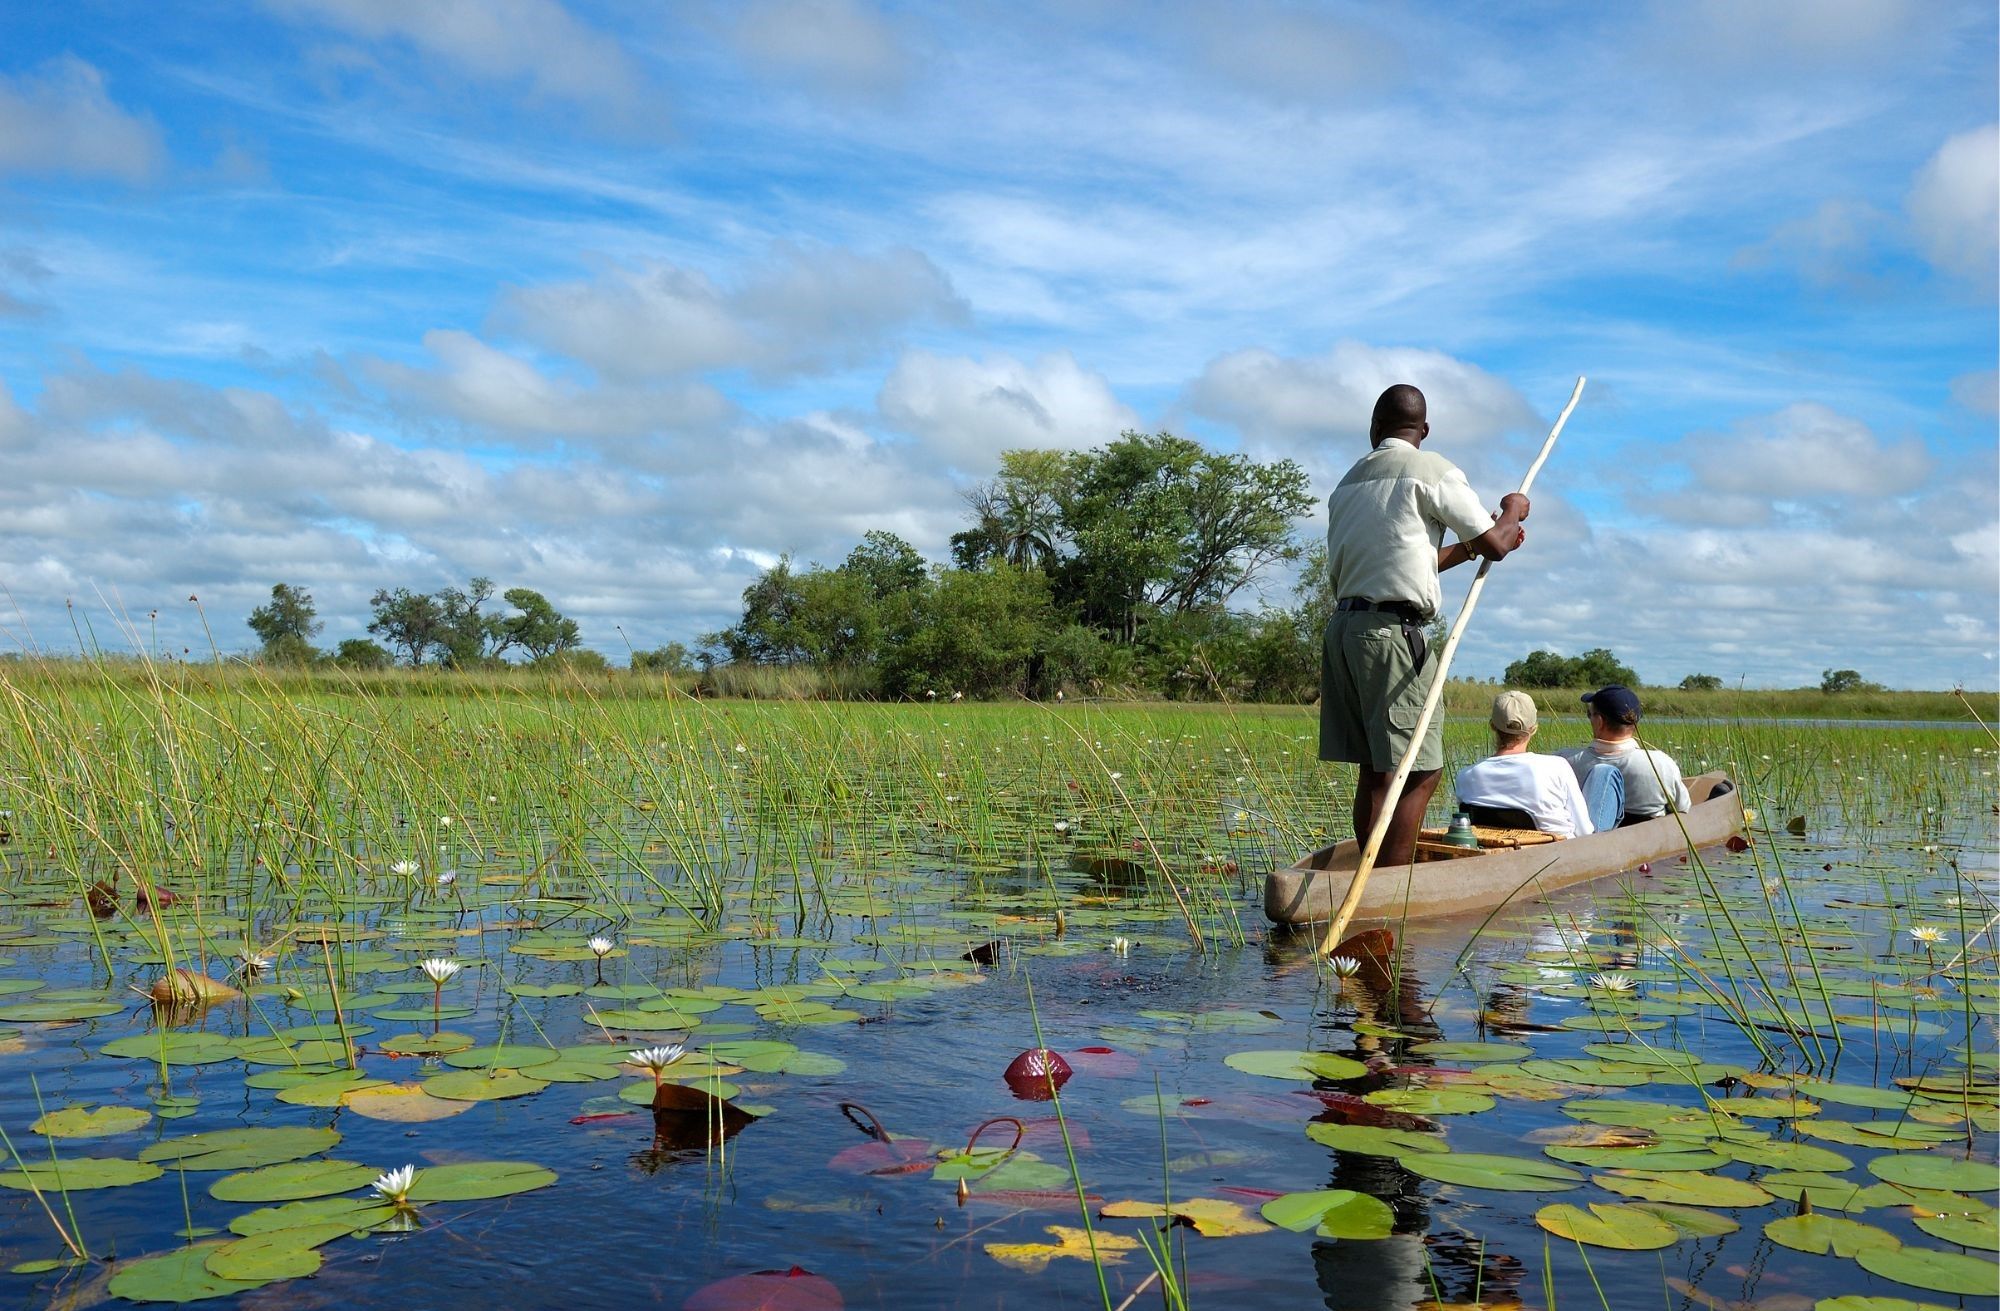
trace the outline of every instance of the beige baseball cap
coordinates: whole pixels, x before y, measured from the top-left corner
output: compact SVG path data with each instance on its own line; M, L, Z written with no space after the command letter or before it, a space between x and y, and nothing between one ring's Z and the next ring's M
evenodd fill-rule
M1492 704L1490 722L1493 730L1510 735L1533 734L1538 728L1538 713L1535 703L1529 695L1521 691L1507 690L1496 696Z

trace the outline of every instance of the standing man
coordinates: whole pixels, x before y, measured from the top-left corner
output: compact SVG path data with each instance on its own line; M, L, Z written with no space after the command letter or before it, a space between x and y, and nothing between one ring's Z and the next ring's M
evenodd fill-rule
M1477 557L1498 561L1523 544L1530 502L1519 492L1504 496L1499 514L1489 514L1459 469L1442 456L1419 449L1430 433L1425 397L1416 387L1399 383L1381 393L1370 420L1371 451L1350 469L1329 499L1328 566L1337 604L1323 637L1320 759L1360 765L1353 807L1354 834L1363 844L1387 798L1391 778L1409 746L1430 684L1424 673L1429 653L1424 628L1441 610L1438 573ZM1432 720L1393 815L1378 860L1384 864L1406 864L1413 858L1416 836L1443 765L1441 722ZM1440 546L1447 527L1460 539L1449 547Z

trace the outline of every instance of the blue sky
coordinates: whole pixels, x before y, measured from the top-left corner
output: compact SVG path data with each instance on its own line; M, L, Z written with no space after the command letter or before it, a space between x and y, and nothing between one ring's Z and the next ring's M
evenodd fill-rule
M1610 646L1652 682L1703 670L1756 686L1796 686L1843 666L1896 686L1995 686L2000 535L1996 530L1996 37L1993 5L1854 0L1485 6L1116 3L900 5L831 0L594 4L576 0L275 0L159 6L82 2L0 9L0 647L72 647L71 602L108 646L140 639L206 651L195 594L225 650L250 643L241 618L281 580L311 589L333 640L361 634L376 587L434 588L478 574L546 592L606 653L694 636L731 620L741 588L780 553L834 563L870 528L891 528L940 561L963 516L959 493L1013 446L1097 446L1125 428L1168 429L1309 468L1321 497L1362 448L1367 406L1387 382L1413 380L1432 396L1434 439L1493 501L1514 482L1579 373L1591 388L1536 490L1529 549L1495 572L1459 668L1488 676L1528 649Z

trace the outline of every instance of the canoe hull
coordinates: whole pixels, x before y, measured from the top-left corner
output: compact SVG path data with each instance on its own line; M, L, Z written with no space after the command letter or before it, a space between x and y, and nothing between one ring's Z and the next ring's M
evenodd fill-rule
M1710 797L1725 775L1713 772L1686 780L1695 806L1684 816L1671 815L1581 838L1411 866L1378 866L1370 877L1354 919L1358 923L1484 913L1502 904L1525 902L1561 889L1722 842L1743 828L1742 794L1735 789ZM1299 926L1329 923L1349 887L1358 862L1358 844L1350 840L1326 847L1266 877L1265 914L1274 924Z

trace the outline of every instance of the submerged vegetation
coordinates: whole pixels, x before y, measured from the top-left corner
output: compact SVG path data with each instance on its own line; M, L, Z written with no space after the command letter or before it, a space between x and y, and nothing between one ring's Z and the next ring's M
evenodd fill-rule
M17 1305L231 1298L271 1283L332 1302L437 1287L492 1298L555 1267L573 1304L632 1298L631 1243L674 1244L637 1290L685 1307L950 1305L962 1299L1226 1306L1505 1306L1760 1305L1866 1311L1992 1294L1996 1229L1995 739L1982 731L1647 719L1648 734L1690 768L1730 768L1756 816L1745 851L1712 851L1470 924L1371 926L1330 961L1265 928L1255 908L1263 872L1345 832L1351 775L1315 761L1312 714L1300 708L698 702L662 680L455 678L403 696L418 674L352 679L140 666L116 675L28 665L0 668L0 1165L0 1250ZM1483 750L1478 721L1447 726L1453 766Z

